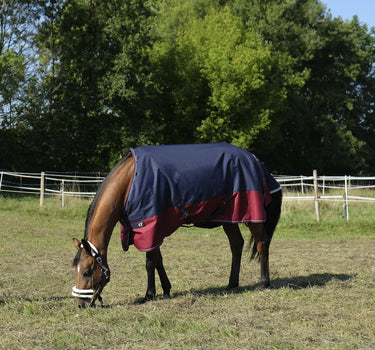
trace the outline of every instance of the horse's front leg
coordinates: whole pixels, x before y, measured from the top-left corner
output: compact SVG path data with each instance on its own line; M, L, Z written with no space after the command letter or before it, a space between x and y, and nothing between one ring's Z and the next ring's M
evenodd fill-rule
M164 292L164 296L170 297L170 293L171 285L165 270L164 267L161 252L159 247L151 251L146 253L146 259L147 281L148 281L147 285L147 289L145 297L145 301L154 299L156 294L155 279L155 269L157 270L159 275L162 287Z
M260 285L262 290L270 286L269 267L269 252L270 240L267 236L265 229L264 224L260 223L250 223L248 225L252 234L259 257L261 268L261 276Z

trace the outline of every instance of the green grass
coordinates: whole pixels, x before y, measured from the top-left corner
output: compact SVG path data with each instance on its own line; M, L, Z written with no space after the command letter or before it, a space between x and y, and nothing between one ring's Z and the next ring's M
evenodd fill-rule
M350 205L350 221L342 220L342 205L333 203L321 203L321 224L316 223L313 203L299 202L284 204L282 217L272 242L270 255L271 289L264 292L258 291L259 265L249 261L249 252L244 254L239 288L233 292L226 292L230 266L230 251L226 236L220 228L211 230L182 228L165 241L162 247L165 267L172 283L172 298L166 300L161 297L161 288L157 283L158 293L157 301L137 305L136 300L144 295L146 287L145 256L133 247L126 253L121 250L119 227L116 227L109 248L109 262L111 269L111 281L103 293L105 308L77 310L69 293L75 281L75 273L71 265L75 252L72 237L82 238L86 213L89 202L72 200L62 209L57 200L48 199L44 208L40 209L38 200L33 198L0 197L1 274L0 279L0 349L7 349L281 349L375 349L375 343L375 248L375 205L359 203ZM243 227L244 236L249 239L247 229Z

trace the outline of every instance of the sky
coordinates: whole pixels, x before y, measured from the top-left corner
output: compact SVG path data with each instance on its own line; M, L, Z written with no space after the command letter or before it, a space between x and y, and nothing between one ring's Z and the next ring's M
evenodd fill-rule
M370 29L370 27L375 27L375 0L321 0L321 2L325 4L330 11L333 17L342 17L342 19L352 19L353 15L357 15L361 24L366 23Z

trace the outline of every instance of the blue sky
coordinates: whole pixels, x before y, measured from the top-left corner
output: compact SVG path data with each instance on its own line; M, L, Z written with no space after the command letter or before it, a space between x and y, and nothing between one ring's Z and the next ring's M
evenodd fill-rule
M357 15L361 24L366 23L370 29L370 27L375 27L375 0L320 0L327 6L327 10L330 9L331 14L335 17L341 17L344 19L352 19L353 15Z

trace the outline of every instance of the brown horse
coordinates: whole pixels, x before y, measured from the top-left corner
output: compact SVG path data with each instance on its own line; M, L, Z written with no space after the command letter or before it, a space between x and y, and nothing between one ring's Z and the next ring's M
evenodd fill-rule
M72 265L76 268L77 278L72 294L75 298L79 307L85 307L87 303L93 307L97 298L102 304L101 292L110 279L110 272L107 261L107 250L114 227L119 220L132 233L132 229L127 221L126 204L136 172L136 157L130 151L127 156L122 159L110 173L102 184L89 208L86 219L84 239L80 241L74 238L74 245L78 251ZM270 194L272 200L263 206L266 219L262 222L245 222L249 228L252 236L253 245L252 257L258 254L261 267L261 289L266 288L270 286L269 269L269 246L280 215L282 196L280 187ZM155 269L157 270L165 296L170 296L171 285L164 268L160 248L160 242L151 248L146 250L146 267L148 279L146 294L144 300L154 299L156 293L155 284ZM236 288L239 284L239 276L242 252L244 241L237 223L219 222L211 226L222 225L229 240L232 256L232 262L228 288ZM198 226L199 222L192 222Z

